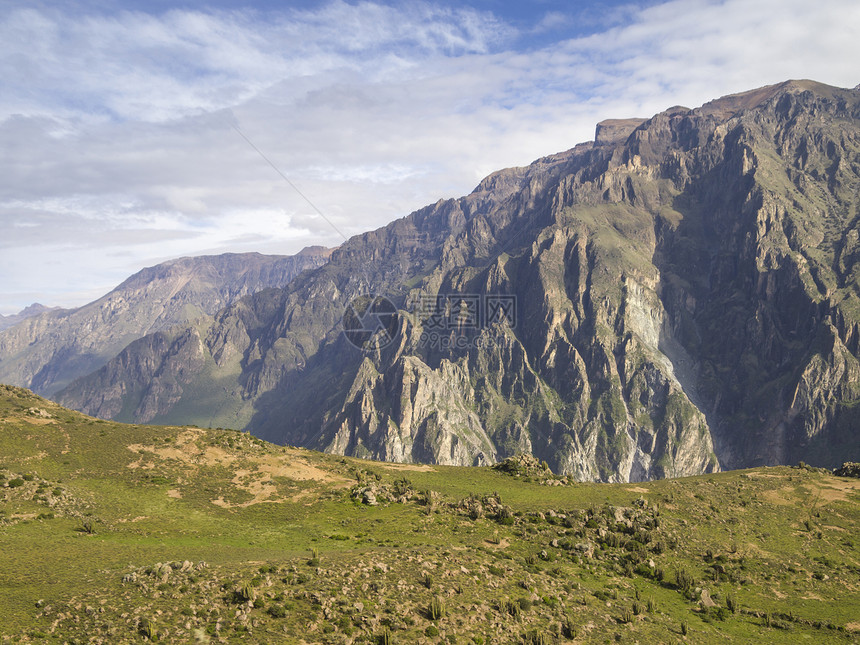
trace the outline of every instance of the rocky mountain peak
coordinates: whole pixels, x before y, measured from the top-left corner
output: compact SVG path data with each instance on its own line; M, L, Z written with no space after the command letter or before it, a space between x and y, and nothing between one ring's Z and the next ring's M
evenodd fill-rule
M718 99L696 109L672 108L650 118L603 121L593 142L488 176L469 196L437 202L383 228L354 238L335 251L328 263L284 288L244 297L192 332L141 340L96 373L71 385L61 396L63 402L91 413L139 421L166 421L244 427L267 439L361 457L450 464L493 463L524 452L546 462L553 472L584 480L627 481L710 472L726 467L805 461L823 466L858 457L860 308L860 243L856 234L860 175L860 93L805 81L791 81ZM353 300L368 293L384 296L398 312L396 332L358 349L342 332L342 315Z
M608 145L621 143L638 127L647 120L646 119L632 118L626 119L609 119L601 121L596 125L595 136L595 145Z

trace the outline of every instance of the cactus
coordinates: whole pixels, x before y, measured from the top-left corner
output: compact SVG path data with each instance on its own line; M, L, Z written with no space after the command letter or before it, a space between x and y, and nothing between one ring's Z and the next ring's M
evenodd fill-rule
M377 637L376 641L378 645L391 645L391 632L389 626L384 626L382 630Z
M434 595L429 605L427 614L430 619L435 621L441 618L445 615L445 607L440 597Z
M145 618L141 620L139 627L139 633L148 639L154 642L158 640L157 631L154 623L151 619Z

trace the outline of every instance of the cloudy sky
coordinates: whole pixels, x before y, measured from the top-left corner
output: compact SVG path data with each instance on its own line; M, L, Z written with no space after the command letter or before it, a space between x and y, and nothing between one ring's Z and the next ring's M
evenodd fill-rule
M715 97L793 78L810 78L846 88L860 84L860 4L853 0L691 0L628 2L486 0L430 2L213 0L209 2L70 0L61 2L5 0L0 11L0 314L12 313L35 301L50 305L77 306L96 298L138 269L176 256L233 251L292 253L310 244L336 245L352 234L375 228L437 199L467 194L485 174L590 141L596 121L611 117L649 116L676 103L693 107Z

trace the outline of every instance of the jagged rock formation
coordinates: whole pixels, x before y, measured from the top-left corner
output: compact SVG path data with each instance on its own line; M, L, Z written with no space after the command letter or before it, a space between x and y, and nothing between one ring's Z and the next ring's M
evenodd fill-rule
M178 325L185 325L215 313L237 299L265 288L284 286L304 269L316 267L325 262L330 250L315 246L292 256L266 256L254 253L182 258L144 269L132 276L105 296L85 306L72 310L54 309L36 312L0 334L0 382L24 386L46 396L54 393L76 378L83 376L102 366L134 339Z
M212 324L136 342L100 371L71 385L59 400L88 413L128 420L212 423L246 427L267 439L369 458L454 464L492 463L523 451L547 461L553 471L588 480L623 481L694 474L729 467L804 461L825 466L860 456L857 428L860 391L860 263L858 194L860 190L860 93L805 81L792 81L720 99L693 110L676 106L649 119L602 122L595 142L487 177L468 197L440 201L382 229L356 237L334 252L329 263L283 289L251 295L219 313ZM341 333L340 316L352 299L366 293L385 294L401 311L393 342L358 352ZM516 303L511 316L472 318L472 307L503 296ZM444 306L442 322L423 305L438 299Z

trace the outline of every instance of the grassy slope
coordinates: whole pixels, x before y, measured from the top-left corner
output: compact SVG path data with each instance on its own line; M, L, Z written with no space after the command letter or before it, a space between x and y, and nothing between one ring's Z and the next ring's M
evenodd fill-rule
M234 431L125 425L87 418L16 388L0 389L0 642L145 642L147 630L167 642L219 642L380 642L389 630L391 643L622 642L850 642L860 635L860 482L805 469L768 468L633 485L581 484L550 486L485 469L387 465L274 446ZM496 492L515 517L503 523L487 515L474 519L456 505L473 492L478 498ZM410 500L367 506L353 500L349 493L359 480L381 494L395 489ZM428 613L433 598L439 598L445 615L435 618ZM702 588L717 606L703 610Z

